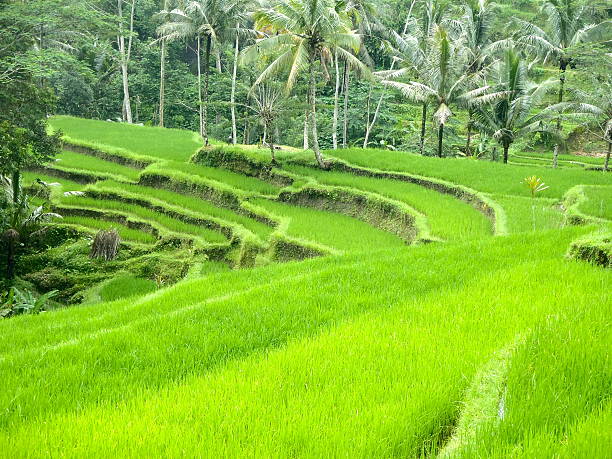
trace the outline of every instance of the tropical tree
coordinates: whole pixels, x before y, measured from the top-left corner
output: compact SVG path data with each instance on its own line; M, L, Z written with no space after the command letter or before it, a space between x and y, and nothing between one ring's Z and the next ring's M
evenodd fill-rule
M43 224L54 218L61 218L59 214L45 212L43 206L32 207L29 203L29 197L21 192L20 184L13 182L11 178L4 176L0 176L0 180L2 188L2 197L0 201L3 212L0 213L0 232L6 251L6 279L14 279L17 249L18 245L23 246L34 236L44 230Z
M231 31L236 18L246 13L242 10L243 3L233 2L229 0L193 0L186 2L184 8L176 8L168 13L168 20L157 29L161 39L169 41L181 39L196 39L198 98L200 126L200 135L205 139L205 145L209 144L207 121L209 97L209 81L211 49L214 42L221 42ZM202 68L201 57L203 40L204 42L204 86L202 86Z
M425 0L420 18L413 17L410 10L401 35L391 31L390 39L384 42L393 60L390 70L378 72L376 74L386 80L391 79L393 80L411 78L427 82L428 74L428 56L432 42L432 38L437 26L441 25L444 19L445 7L439 2L435 0ZM421 102L422 108L419 147L420 154L424 153L427 115L429 100L425 99ZM410 29L412 33L406 33Z
M263 84L258 86L249 94L253 104L248 106L257 116L263 128L263 134L262 143L269 146L271 154L271 160L272 164L276 164L275 153L275 143L274 132L275 123L282 111L282 96L281 91L269 84Z
M443 143L444 129L449 119L453 116L452 105L466 105L469 99L484 92L485 88L473 89L473 76L465 74L465 56L460 43L451 39L443 26L436 26L427 55L415 54L415 59L423 59L422 76L423 81L427 81L429 84L413 81L407 83L385 79L382 83L397 89L408 99L414 102L421 103L424 107L428 104L434 104L436 110L433 116L433 120L438 130L438 156L443 157ZM412 52L413 45L404 52Z
M603 170L606 172L610 169L610 159L612 152L612 81L608 76L608 80L598 86L594 91L587 93L580 91L576 91L576 98L582 102L569 103L565 102L551 106L549 109L563 115L573 118L578 117L585 118L592 123L587 124L588 130L601 140L606 143L607 148Z
M573 59L571 53L571 48L582 42L596 40L604 36L605 31L609 29L612 21L605 21L599 24L586 24L590 9L576 0L546 0L542 6L542 10L546 17L548 32L534 24L520 20L516 20L521 28L522 37L520 41L531 48L546 61L552 61L557 63L559 71L558 103L563 103L567 68L573 64ZM554 151L553 167L557 167L559 147L557 142ZM561 131L561 120L557 117L556 126L557 131Z
M475 125L480 131L490 135L503 147L503 162L507 164L509 148L518 138L538 132L544 132L556 135L554 130L545 122L550 116L552 112L548 110L537 111L538 106L546 94L550 90L555 81L550 80L537 84L531 82L528 77L528 66L516 51L508 49L504 59L497 65L496 78L497 82L487 93L476 96L470 99L470 105L475 111Z
M263 8L255 11L256 28L266 36L244 50L244 59L252 61L262 55L277 55L268 67L263 71L255 82L255 86L284 71L288 73L285 90L290 92L301 73L308 73L308 117L313 149L316 160L320 167L325 167L318 140L316 113L316 75L319 62L325 74L328 74L327 68L332 56L336 55L353 66L366 71L365 66L351 52L357 52L361 45L360 36L352 30L348 18L336 10L335 2L328 0L282 0L271 8Z
M491 58L491 54L489 50L495 17L495 4L487 0L465 0L463 7L464 12L460 19L453 21L456 28L458 29L462 44L465 50L468 54L467 61L467 73L471 75L481 72L489 62ZM471 143L473 124L473 113L471 109L468 110L467 135L465 153L469 157L471 153ZM483 80L482 85L487 83Z

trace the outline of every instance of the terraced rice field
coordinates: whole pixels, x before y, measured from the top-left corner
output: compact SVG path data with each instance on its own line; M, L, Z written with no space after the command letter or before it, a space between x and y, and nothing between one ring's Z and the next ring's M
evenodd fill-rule
M43 175L27 173L23 181L58 182L51 190L51 205L74 212L58 224L89 232L115 225L125 242L145 254L186 250L201 261L177 284L160 289L158 280L121 272L98 288L99 302L0 321L0 375L0 456L133 457L181 456L232 457L608 457L610 449L612 370L609 359L612 270L565 258L571 242L610 229L610 176L596 171L493 164L482 161L427 158L406 153L350 149L326 153L362 172L314 170L309 154L287 150L279 153L281 164L271 169L265 152L239 146L226 151L233 160L215 167L190 162L196 147L192 133L59 117L51 121L73 142L126 158L148 158L148 166L138 169L113 162L111 156L69 153L74 170L97 177L85 186L72 181L52 162ZM521 181L528 175L541 175L550 188L534 199ZM163 244L174 236L195 242L187 248ZM570 212L580 212L583 226L571 226ZM439 241L421 245L427 230ZM415 238L399 237L411 224ZM208 260L215 247L219 260Z

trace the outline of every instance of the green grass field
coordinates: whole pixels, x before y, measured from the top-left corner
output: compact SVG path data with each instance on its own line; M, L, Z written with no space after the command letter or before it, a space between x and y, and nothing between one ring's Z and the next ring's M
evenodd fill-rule
M240 173L261 163L270 166L265 151L238 146L227 150L233 159L214 168L188 162L196 147L191 133L58 117L51 121L82 145L96 145L105 152L154 158L143 173L167 177L167 181L137 183L141 171L76 152L62 157L76 169L105 179L87 185L27 172L23 183L55 181L49 206L78 213L66 216L61 224L93 231L115 227L136 256L113 276L94 286L82 305L0 320L0 457L272 457L607 458L612 447L612 366L609 360L612 270L593 263L568 258L571 243L595 237L609 246L611 175L577 166L555 170L543 166L502 164L466 159L440 159L380 150L338 150L325 153L361 168L405 173L448 184L446 193L412 182L313 169L310 152L280 151L280 164L257 178ZM153 234L87 214L88 209L156 229L160 236L176 236L223 248L212 258L197 252L200 246L164 245ZM438 242L408 244L402 237L398 214L411 208L420 213ZM193 257L194 262L173 286L143 267L141 259L157 256L167 265L175 257ZM481 198L494 205L506 228L495 232L491 218L469 196ZM532 199L522 180L529 175L540 175L550 188ZM233 196L231 201L202 199L204 185ZM284 188L266 181L271 174L284 174L294 182ZM205 225L211 221L241 237L235 239ZM274 252L303 249L307 260ZM580 226L571 226L573 213L589 216ZM228 263L228 258L250 260L249 264ZM85 196L63 195L67 191L84 191ZM351 203L338 190L350 190ZM468 197L447 190L470 192ZM308 202L301 192L312 191Z
M193 133L188 131L165 129L94 120L87 120L66 116L56 116L51 118L49 124L53 130L61 130L66 137L73 143L112 152L116 150L121 150L128 156L132 155L164 160L187 161L202 145L201 139Z

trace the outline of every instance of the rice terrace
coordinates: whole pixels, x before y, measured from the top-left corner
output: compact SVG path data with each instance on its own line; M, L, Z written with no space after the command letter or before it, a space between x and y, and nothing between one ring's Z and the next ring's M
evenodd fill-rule
M608 2L573 0L234 0L0 0L0 458L32 457L483 458L612 458L612 64L612 10Z

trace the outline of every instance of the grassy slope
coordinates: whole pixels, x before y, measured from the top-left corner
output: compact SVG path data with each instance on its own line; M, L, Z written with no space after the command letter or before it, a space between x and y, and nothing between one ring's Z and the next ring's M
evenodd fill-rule
M468 239L490 235L492 230L490 221L482 214L467 204L449 195L442 194L415 184L392 180L355 176L351 174L334 172L327 172L312 168L294 165L289 165L284 168L300 175L314 177L319 183L331 185L345 186L380 194L386 197L403 202L418 210L426 215L434 235L449 241Z
M84 208L117 213L129 217L136 217L141 220L160 226L164 230L175 233L195 236L207 242L223 242L227 239L220 233L203 227L190 224L154 211L141 206L116 201L102 200L79 196L70 196L61 198L60 203L63 206L75 208Z
M167 207L180 208L199 214L215 217L226 221L239 224L261 237L265 240L274 229L269 226L225 208L219 207L207 201L191 196L177 193L163 189L158 189L137 185L128 184L112 181L103 181L96 184L94 188L98 191L115 193L148 199Z
M17 452L27 442L30 453L105 455L118 448L134 455L171 454L206 449L210 454L284 456L296 455L407 456L432 448L458 413L458 403L476 373L495 351L541 327L555 327L583 312L581 331L603 326L610 309L604 286L612 280L610 272L561 259L569 240L589 229L572 229L540 235L492 239L467 245L427 246L386 254L321 260L229 274L180 285L140 303L125 302L60 312L54 321L50 314L0 323L0 331L14 342L2 351L0 365L7 388L20 388L17 399L10 390L2 392L2 451ZM514 444L542 436L558 447L563 431L547 430L536 409L526 410L530 430L513 422ZM578 378L563 380L573 394L608 367L599 346L584 364L572 360ZM517 397L527 391L535 408L551 402L538 384L516 387ZM535 372L545 374L558 368L554 357L536 360ZM595 408L590 404L575 404L574 416L584 421ZM606 384L590 385L593 401L605 394ZM232 285L232 297L214 295ZM18 344L29 336L34 339L26 349ZM570 340L571 349L580 349L584 342ZM508 401L516 385L509 378ZM541 342L535 334L528 351ZM541 352L558 352L561 345ZM609 335L599 336L609 343Z
M337 213L290 205L285 203L256 198L253 203L264 208L273 214L290 219L287 234L294 237L322 244L328 247L342 251L349 251L380 250L385 248L406 246L404 242L398 237L392 234L373 227L368 224L354 218Z
M60 130L69 138L90 144L124 149L134 154L167 160L187 161L202 144L194 133L187 131L140 126L94 120L88 120L66 116L54 116L49 121L50 126L55 130Z
M530 175L535 175L542 177L544 181L550 188L542 193L541 197L561 198L568 189L578 184L588 184L599 185L610 184L611 179L609 175L595 171L569 170L553 170L539 166L527 167L514 167L502 164L485 161L470 161L463 159L424 157L404 152L399 152L376 150L348 149L327 152L329 156L334 156L360 166L369 167L385 170L403 172L438 178L467 186L486 193L529 197L529 191L522 182L524 178Z

